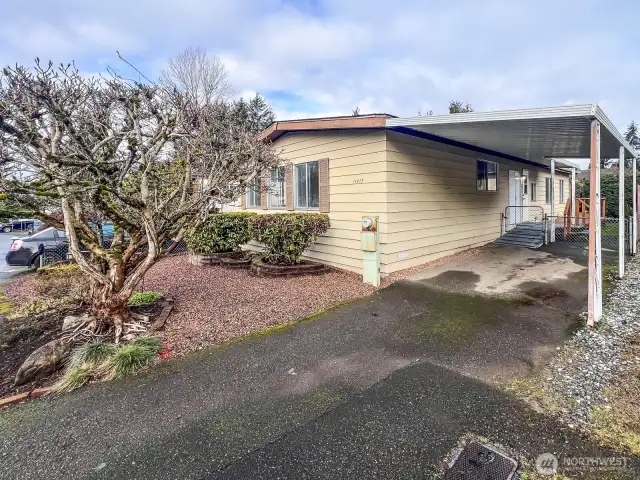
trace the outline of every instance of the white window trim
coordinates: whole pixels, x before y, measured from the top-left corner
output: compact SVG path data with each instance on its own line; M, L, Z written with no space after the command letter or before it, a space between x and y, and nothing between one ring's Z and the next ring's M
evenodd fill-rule
M536 202L537 200L537 183L535 182L530 182L529 189L530 187L530 201L532 202Z
M479 193L483 193L494 194L499 192L500 174L500 166L498 162L481 158L477 158L476 161L476 177L475 175L476 191ZM492 190L486 189L482 190L478 188L477 180L478 174L478 162L484 162L488 164L491 163L496 166L496 189ZM488 177L487 179L487 187L488 185Z
M293 167L294 172L293 178L294 200L294 210L315 211L319 211L320 207L302 207L298 206L298 200L297 195L298 191L297 186L297 167L300 165L306 165L305 169L308 178L308 164L315 162L319 164L319 160L310 160L312 161L296 163ZM307 204L309 197L309 185L307 181ZM318 184L320 184L320 178L318 174ZM318 185L319 189L320 185Z
M287 191L286 178L286 170L284 166L278 166L276 167L272 167L269 171L269 190L267 196L268 209L279 210L285 210L287 206L286 205L286 195ZM279 206L273 206L271 203L271 197L272 179L271 175L273 169L277 169L282 168L284 172L283 181L283 205Z
M559 203L564 204L566 200L565 197L564 185L565 181L564 179L559 179Z

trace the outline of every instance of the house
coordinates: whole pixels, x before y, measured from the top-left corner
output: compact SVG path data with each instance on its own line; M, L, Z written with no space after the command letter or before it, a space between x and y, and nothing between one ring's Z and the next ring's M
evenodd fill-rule
M406 127L389 127L390 122L401 120L385 113L359 116L281 121L273 124L262 133L262 139L271 142L286 164L267 173L260 180L269 183L269 190L251 189L241 200L242 208L260 213L286 211L311 211L328 213L332 228L305 253L307 258L352 271L362 273L364 253L361 249L362 216L378 216L380 272L382 276L494 241L501 236L506 206L520 206L515 214L525 221L529 210L562 216L571 191L571 165L556 163L554 183L548 158L526 159L476 146L470 134L468 143ZM431 121L441 117L419 117Z

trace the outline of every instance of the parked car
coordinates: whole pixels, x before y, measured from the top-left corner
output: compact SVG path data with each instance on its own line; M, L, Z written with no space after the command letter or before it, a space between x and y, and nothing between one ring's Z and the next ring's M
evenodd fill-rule
M52 257L56 260L64 260L67 258L68 246L67 239L64 231L58 230L54 227L49 227L30 236L19 238L13 238L10 249L5 258L7 264L13 266L24 266L37 268L39 265L39 259L41 255L45 255L50 258Z
M14 219L6 222L0 223L0 229L3 233L7 233L13 231L20 231L33 232L37 230L45 224L42 221L37 219Z

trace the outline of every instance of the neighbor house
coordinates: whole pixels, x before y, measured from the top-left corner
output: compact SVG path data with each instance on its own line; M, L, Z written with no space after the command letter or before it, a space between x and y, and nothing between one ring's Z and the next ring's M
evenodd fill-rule
M476 146L473 137L467 142L402 126L388 126L396 118L385 114L283 121L276 122L262 133L262 139L271 142L284 161L283 166L264 173L259 181L269 183L269 192L259 188L250 189L241 201L242 208L260 213L292 211L328 213L332 226L306 253L307 258L356 272L362 272L363 262L360 237L362 216L378 216L380 271L382 276L467 249L496 241L505 227L505 216L517 215L519 220L528 220L529 211L551 214L551 202L555 201L555 215L562 215L570 192L571 171L567 164L556 164L553 184L549 159L541 158L534 160L516 157ZM516 213L504 210L510 205L518 206Z

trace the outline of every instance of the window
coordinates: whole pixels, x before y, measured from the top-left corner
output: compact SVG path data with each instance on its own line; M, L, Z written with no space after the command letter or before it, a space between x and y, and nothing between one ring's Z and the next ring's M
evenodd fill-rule
M270 182L268 199L269 197L269 208L284 208L286 199L285 194L285 166L275 167L270 170Z
M537 200L537 186L535 182L531 182L530 189L530 199L533 203L534 202Z
M545 178L545 202L549 204L551 203L552 189L552 187L551 178Z
M559 199L560 203L564 203L565 201L565 181L563 180L559 180Z
M261 206L261 179L259 175L256 175L249 185L249 189L247 195L246 204L247 208L253 208Z
M295 204L296 208L305 209L315 209L319 208L319 182L318 161L304 163L295 165Z
M498 181L497 183L498 173L498 165L496 162L481 160L477 160L477 191L497 191Z

